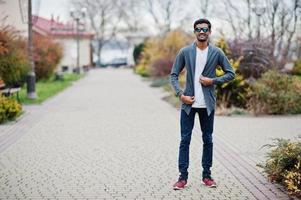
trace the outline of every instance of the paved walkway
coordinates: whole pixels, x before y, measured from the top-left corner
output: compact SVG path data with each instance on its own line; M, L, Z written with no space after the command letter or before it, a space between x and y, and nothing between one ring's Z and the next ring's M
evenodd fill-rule
M287 195L270 183L260 174L255 165L256 160L262 160L262 156L257 158L257 154L263 155L257 147L265 143L275 130L277 136L280 127L283 135L291 137L300 133L300 116L282 118L220 117L216 118L214 161L213 174L218 184L217 189L209 189L201 186L200 177L201 172L200 165L201 138L199 128L195 129L191 145L191 160L189 185L184 191L174 191L171 186L178 177L177 164L179 138L179 112L160 99L163 93L159 90L151 88L130 70L124 69L102 69L89 72L88 76L74 84L74 85L42 105L26 107L26 113L18 122L0 126L0 199L193 199L232 200L255 199L264 200L289 199ZM275 120L286 125L274 124ZM267 133L266 140L260 139ZM258 130L258 133L251 132Z

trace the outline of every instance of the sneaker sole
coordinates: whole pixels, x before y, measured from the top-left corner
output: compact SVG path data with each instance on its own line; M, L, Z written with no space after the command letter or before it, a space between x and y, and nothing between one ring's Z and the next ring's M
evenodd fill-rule
M202 182L202 186L203 185L209 188L216 188L217 186L218 185L213 185L209 186Z
M186 187L181 188L174 186L173 189L176 190L181 190L185 188Z

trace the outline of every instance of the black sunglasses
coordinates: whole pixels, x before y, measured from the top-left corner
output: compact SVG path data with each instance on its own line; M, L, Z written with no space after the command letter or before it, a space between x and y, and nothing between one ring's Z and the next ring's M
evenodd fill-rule
M194 31L200 33L202 30L204 34L205 33L209 32L209 28L205 27L201 28L199 27L197 27L193 30L196 30Z

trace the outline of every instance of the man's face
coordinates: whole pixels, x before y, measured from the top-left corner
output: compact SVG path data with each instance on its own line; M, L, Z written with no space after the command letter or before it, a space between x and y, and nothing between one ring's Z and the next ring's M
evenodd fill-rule
M195 28L194 32L198 41L201 42L205 42L208 40L210 33L211 35L211 30L209 30L209 28L208 24L204 23L200 24L197 24Z

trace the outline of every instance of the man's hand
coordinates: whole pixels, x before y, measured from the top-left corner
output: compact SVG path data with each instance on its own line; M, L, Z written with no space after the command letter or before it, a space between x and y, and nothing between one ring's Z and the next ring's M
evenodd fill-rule
M201 76L199 80L200 83L205 86L211 86L213 83L213 79L206 77Z
M195 100L193 95L192 97L190 96L186 96L182 94L180 97L180 100L184 103L189 105L193 104Z

